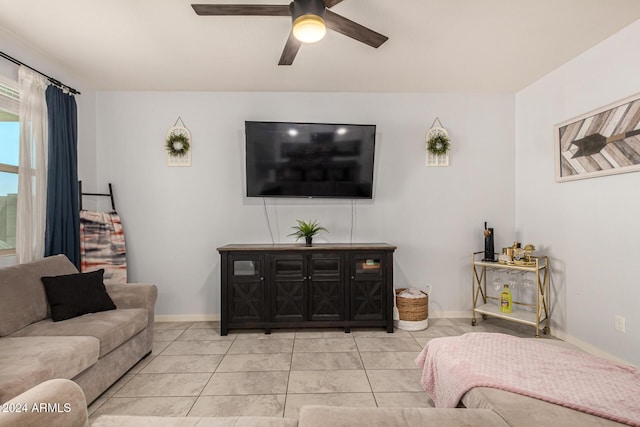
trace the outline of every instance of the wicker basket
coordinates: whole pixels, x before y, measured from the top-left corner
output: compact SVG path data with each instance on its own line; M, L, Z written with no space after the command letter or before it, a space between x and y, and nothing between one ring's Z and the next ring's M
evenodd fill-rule
M410 298L400 297L399 294L406 288L400 288L395 290L396 296L396 306L398 310L400 320L405 321L422 321L428 318L428 294L423 291L421 291L425 296L425 298Z

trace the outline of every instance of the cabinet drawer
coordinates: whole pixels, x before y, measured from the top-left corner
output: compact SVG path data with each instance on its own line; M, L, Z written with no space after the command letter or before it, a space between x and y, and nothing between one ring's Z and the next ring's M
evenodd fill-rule
M272 273L277 277L283 277L289 276L296 277L300 277L304 276L304 260L302 256L279 256L273 257L272 264Z
M309 272L312 277L316 277L320 276L327 277L339 277L341 274L342 258L338 256L320 256L316 255L311 258L310 264L310 268Z

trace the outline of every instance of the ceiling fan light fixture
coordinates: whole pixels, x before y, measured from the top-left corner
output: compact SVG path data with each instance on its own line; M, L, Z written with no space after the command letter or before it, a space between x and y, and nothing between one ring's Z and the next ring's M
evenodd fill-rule
M322 39L326 33L326 25L324 19L318 15L310 14L305 14L295 19L293 23L293 33L296 39L304 43L315 43Z
M295 0L289 4L292 18L292 33L296 39L303 43L314 43L322 39L326 33L325 14L326 8L323 0Z

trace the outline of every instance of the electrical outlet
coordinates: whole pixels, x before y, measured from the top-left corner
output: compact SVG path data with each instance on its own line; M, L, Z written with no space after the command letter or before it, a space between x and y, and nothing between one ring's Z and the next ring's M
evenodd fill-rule
M619 332L626 333L626 321L624 317L616 314L615 319L615 330Z

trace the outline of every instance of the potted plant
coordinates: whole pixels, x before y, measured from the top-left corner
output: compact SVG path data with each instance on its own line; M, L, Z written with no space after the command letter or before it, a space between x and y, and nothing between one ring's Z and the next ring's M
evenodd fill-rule
M306 246L312 246L312 239L314 235L321 231L326 231L328 234L328 230L318 224L317 220L312 221L310 220L308 221L296 220L298 224L292 227L295 231L287 236L296 236L296 241L303 237L305 238Z

